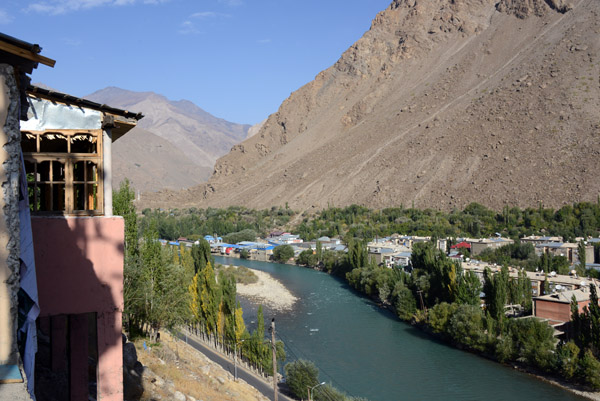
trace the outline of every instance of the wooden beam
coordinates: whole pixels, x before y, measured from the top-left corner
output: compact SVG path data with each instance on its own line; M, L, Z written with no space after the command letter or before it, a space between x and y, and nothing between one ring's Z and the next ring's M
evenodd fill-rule
M54 68L56 61L27 50L11 44L6 42L0 41L0 49L7 52L29 60L40 63Z

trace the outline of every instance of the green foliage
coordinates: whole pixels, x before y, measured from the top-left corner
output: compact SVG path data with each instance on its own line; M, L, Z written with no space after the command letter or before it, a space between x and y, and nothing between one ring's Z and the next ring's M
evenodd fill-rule
M554 353L555 349L554 330L547 322L538 320L533 318L527 319L514 319L508 320L506 336L512 339L514 349L518 360L539 368L545 371L551 370L554 366Z
M578 375L583 382L588 385L595 390L600 390L600 363L594 356L591 350L587 350L581 359L579 369Z
M308 249L301 252L295 262L299 265L311 266L316 266L317 264L317 255L313 253L312 249Z
M478 306L463 304L458 306L452 314L446 327L450 336L455 343L462 344L472 349L480 351L484 351L486 344L486 338L484 335L484 319L482 311Z
M136 209L133 203L135 199L135 193L134 189L130 187L130 183L128 179L121 182L119 190L113 192L113 214L124 217L125 227L125 257L135 257L139 254L137 218Z
M577 372L579 361L579 356L580 350L577 346L572 340L561 346L557 349L557 366L558 370L562 375L565 379L571 380L574 378Z
M146 209L142 212L144 216L141 222L142 229L154 223L159 233L160 238L174 240L180 237L186 237L192 239L199 239L206 235L218 234L222 236L233 233L237 233L243 236L242 238L253 241L245 230L250 230L263 237L272 229L286 225L294 214L291 209L275 208L260 210L251 210L241 207L233 206L226 209L216 209L212 208L202 209L192 208L188 209L154 210Z
M201 322L209 334L216 333L219 307L220 301L220 296L219 289L216 282L214 271L210 262L209 261L202 270L199 270L199 279L198 288L200 295Z
M497 321L503 320L505 316L504 312L504 308L508 300L508 273L507 269L504 265L499 273L493 275L490 269L486 267L484 274L484 283L483 290L485 294L486 307L492 317Z
M458 281L458 286L456 294L456 302L461 304L465 304L479 306L480 304L480 294L482 290L482 286L480 281L476 274L472 271L466 271L468 272L463 272Z
M412 292L402 281L398 281L395 286L392 295L394 309L398 317L403 320L410 320L417 311L417 303L415 298Z
M258 236L256 231L251 229L245 229L239 232L230 233L223 236L223 240L225 243L236 244L243 241L249 241L251 242L256 241L257 236Z
M299 399L305 399L307 396L308 387L314 386L318 384L318 380L319 370L312 362L304 360L299 360L286 364L284 369L286 377L286 381L292 393Z
M214 264L213 258L211 254L210 245L206 240L200 239L198 244L194 244L192 247L192 255L194 263L195 272L201 271L210 263Z
M458 305L456 304L449 304L445 302L437 304L430 309L428 315L428 323L434 333L443 334L449 333L449 324L451 316L457 311Z
M276 262L283 263L287 262L287 261L293 257L294 257L294 251L291 245L280 245L276 246L273 250L273 257Z

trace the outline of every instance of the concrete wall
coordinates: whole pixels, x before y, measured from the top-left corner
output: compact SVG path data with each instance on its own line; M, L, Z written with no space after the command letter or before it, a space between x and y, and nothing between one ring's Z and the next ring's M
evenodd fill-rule
M0 184L2 188L2 196L0 196L0 245L0 364L16 364L18 360L16 338L17 311L18 305L17 294L20 287L19 282L19 231L18 198L20 155L20 131L19 126L20 96L14 76L14 71L11 65L0 64L0 165Z
M98 400L123 400L122 367L121 319L123 308L123 267L124 221L122 217L45 217L33 216L32 221L40 310L40 316L76 315L91 312L97 312L98 372ZM83 363L83 355L75 355L71 352L71 364ZM77 337L71 339L71 350L78 348ZM77 394L81 388L71 388L71 394Z
M535 299L535 316L538 317L548 319L554 321L567 322L571 321L571 307L570 303L555 302L541 299ZM579 313L583 313L584 308L589 305L590 301L589 300L580 302L578 304Z

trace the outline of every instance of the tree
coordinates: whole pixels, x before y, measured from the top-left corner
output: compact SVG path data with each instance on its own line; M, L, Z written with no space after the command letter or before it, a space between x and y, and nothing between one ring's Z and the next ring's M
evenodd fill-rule
M462 304L466 304L480 306L480 294L482 290L482 286L480 281L476 274L472 271L463 272L463 273L460 277L458 281L458 286L456 296L456 302Z
M211 253L210 248L210 244L205 239L200 239L198 244L194 244L192 247L192 255L194 262L195 272L202 271L208 263L214 263Z
M586 350L580 362L580 366L578 374L582 381L591 387L596 390L600 389L600 363L593 355L591 350Z
M570 341L565 344L559 347L557 351L557 359L558 369L562 375L564 377L569 380L573 379L576 375L577 369L579 362L579 356L580 350L578 346L572 341Z
M484 327L484 318L481 310L478 306L472 305L464 304L459 306L452 315L448 323L448 330L451 337L455 343L463 344L476 350L483 351L485 346Z
M200 281L199 285L200 295L201 320L209 334L215 332L217 328L218 310L220 302L220 298L215 278L214 271L210 262L208 262L203 270L200 271Z
M584 275L586 270L586 246L585 242L582 240L578 243L577 252L578 250L579 268L579 273L580 275Z
M134 189L130 187L130 183L128 179L126 179L120 183L119 191L113 191L113 214L124 217L125 227L125 257L139 255L138 238L138 231L136 209L133 203L135 199L135 193Z
M312 362L304 360L297 360L297 361L286 364L284 369L286 377L286 382L294 395L299 399L306 399L308 388L319 384L318 380L319 370Z
M312 266L316 266L317 264L317 257L310 248L306 250L302 251L299 255L296 261L298 265Z
M293 248L289 245L279 245L274 248L273 252L273 256L274 260L280 263L284 263L286 262L294 256L294 252Z

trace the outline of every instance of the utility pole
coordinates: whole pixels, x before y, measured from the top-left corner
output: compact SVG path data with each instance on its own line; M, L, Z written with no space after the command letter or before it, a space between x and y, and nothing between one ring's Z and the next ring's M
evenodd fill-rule
M273 383L274 397L274 401L278 401L277 380L277 368L276 353L275 330L275 320L276 319L272 318L270 330L271 332L272 355L273 365Z

